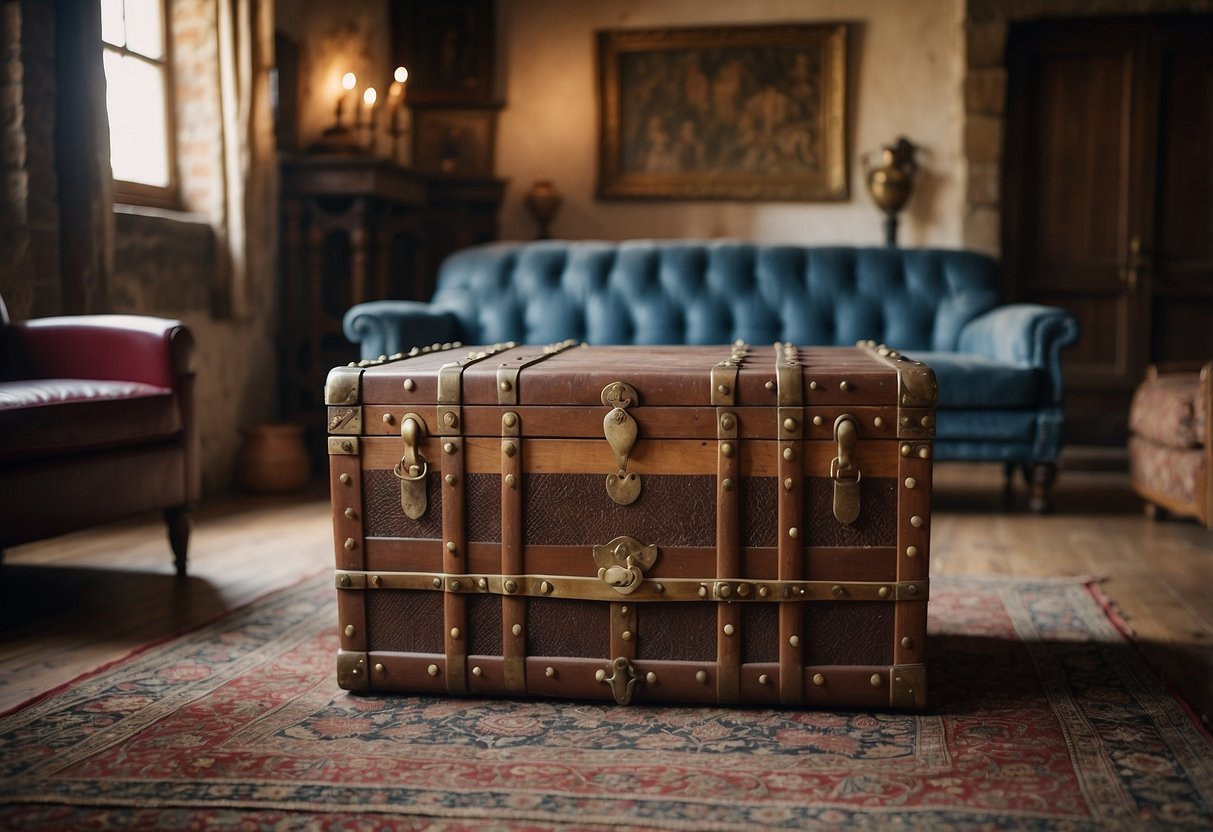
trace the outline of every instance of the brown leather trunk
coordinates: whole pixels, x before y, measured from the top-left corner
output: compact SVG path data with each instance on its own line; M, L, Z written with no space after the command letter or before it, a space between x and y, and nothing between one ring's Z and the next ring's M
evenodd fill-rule
M635 701L923 707L926 699L925 649L935 377L929 367L871 343L852 348L586 347L571 343L551 346L440 347L333 370L326 385L340 626L339 684L348 690L520 695Z

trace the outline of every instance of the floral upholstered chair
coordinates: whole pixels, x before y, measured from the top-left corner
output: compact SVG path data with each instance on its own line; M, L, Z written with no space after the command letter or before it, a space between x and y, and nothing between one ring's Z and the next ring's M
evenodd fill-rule
M1195 518L1208 528L1213 529L1213 420L1209 417L1213 406L1213 361L1194 371L1165 372L1154 366L1149 368L1146 378L1135 392L1130 409L1129 461L1132 485L1137 494L1147 501L1146 510L1153 516L1166 511Z

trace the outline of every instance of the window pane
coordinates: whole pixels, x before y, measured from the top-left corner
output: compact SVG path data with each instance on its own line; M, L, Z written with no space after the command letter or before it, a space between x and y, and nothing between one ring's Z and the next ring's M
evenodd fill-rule
M119 46L125 46L126 40L123 11L123 0L101 0L101 13L102 39L107 43Z
M106 50L104 60L107 85L107 104L110 127L111 165L115 179L165 187L170 184L163 73L160 67Z
M133 51L151 58L158 59L163 58L163 45L161 11L161 0L126 0L125 6L126 10L125 20L126 26L127 47Z

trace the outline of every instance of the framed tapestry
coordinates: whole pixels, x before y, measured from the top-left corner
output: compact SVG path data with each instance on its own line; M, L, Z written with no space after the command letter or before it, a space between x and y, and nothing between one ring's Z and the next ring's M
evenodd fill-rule
M847 23L772 26L603 31L598 33L601 132L598 195L603 198L640 198L839 201L849 198L847 151Z

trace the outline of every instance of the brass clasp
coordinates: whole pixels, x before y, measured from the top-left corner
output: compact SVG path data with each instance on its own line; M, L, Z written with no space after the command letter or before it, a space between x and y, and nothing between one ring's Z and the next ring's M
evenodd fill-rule
M856 463L855 454L857 439L857 419L849 414L842 414L837 419L834 426L834 437L837 444L837 456L831 461L830 476L834 481L833 512L839 522L849 525L858 518L860 511L859 485L861 478L861 473Z
M428 463L420 451L420 444L426 435L425 424L421 417L413 413L408 413L402 418L400 432L404 447L404 453L392 471L400 481L401 493L401 506L405 515L411 519L420 519L427 511L427 487Z
M627 473L628 458L638 436L638 427L636 422L625 409L638 401L637 391L629 384L617 381L607 385L600 394L603 405L612 408L603 421L604 435L616 457L618 473L607 475L606 489L612 500L621 505L629 505L638 499L641 489L641 483L638 473Z
M626 705L630 704L636 685L641 682L642 678L627 658L619 657L611 662L612 673L608 675L606 670L600 669L596 671L595 676L596 681L609 685L617 704Z
M622 595L632 594L644 582L644 572L652 567L658 555L657 545L645 546L632 537L620 536L604 545L593 546L593 557L599 568L598 577Z

